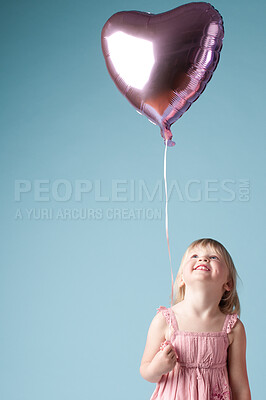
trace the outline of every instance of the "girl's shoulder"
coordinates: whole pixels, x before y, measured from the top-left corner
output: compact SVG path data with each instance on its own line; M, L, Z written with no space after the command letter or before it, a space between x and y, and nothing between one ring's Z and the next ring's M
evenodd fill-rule
M151 323L154 325L160 326L162 328L166 327L168 322L168 319L170 314L169 309L163 306L161 306L157 308L156 313L153 318Z
M245 339L245 328L243 323L240 319L238 315L235 313L231 314L228 314L228 319L227 332L229 340L229 345L231 345L234 341L241 340Z
M158 335L163 338L163 341L165 339L165 335L167 331L168 327L168 314L167 310L169 310L165 307L161 306L157 309L157 311L150 324L149 330L150 332L150 336L158 336Z
M236 325L239 320L240 324L241 322L238 317L237 313L229 313L231 314L227 314L225 318L225 327L224 327L227 333L230 333Z
M163 306L161 306L157 308L157 310L156 314L153 319L153 323L158 325L162 328L166 328L167 326L170 322L171 317L170 314L170 309Z

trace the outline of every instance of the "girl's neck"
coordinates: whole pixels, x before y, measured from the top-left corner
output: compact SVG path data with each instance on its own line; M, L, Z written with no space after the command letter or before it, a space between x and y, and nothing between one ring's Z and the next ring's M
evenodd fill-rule
M220 293L209 291L203 291L194 287L192 288L186 287L185 296L182 304L184 312L192 316L199 317L205 319L212 318L216 316L221 313L219 306L219 304L221 297Z

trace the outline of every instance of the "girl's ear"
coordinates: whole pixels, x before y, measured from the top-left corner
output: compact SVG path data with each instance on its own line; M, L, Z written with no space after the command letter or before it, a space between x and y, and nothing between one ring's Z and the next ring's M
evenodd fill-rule
M232 288L233 284L232 280L230 280L224 284L223 289L227 291L230 291Z
M183 274L182 274L179 280L179 284L178 285L180 288L184 286L185 284L184 280L183 279Z

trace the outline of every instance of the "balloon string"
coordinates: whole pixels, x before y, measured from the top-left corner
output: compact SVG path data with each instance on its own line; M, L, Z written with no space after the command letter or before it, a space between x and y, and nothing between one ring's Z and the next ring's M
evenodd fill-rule
M168 225L168 199L167 184L166 167L167 153L167 149L168 145L167 144L168 140L166 139L165 143L164 162L164 174L165 194L166 201L165 206L165 221L166 237L167 241L169 258L171 270L171 288L172 286L171 293L171 308L173 305L173 275L171 257L169 240Z

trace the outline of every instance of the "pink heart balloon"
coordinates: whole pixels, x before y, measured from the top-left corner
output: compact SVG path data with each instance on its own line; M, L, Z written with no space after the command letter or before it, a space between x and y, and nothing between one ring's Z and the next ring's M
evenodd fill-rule
M108 70L111 77L120 91L137 110L151 121L160 127L162 136L169 146L176 144L172 141L171 125L183 115L204 90L212 75L218 63L224 35L223 22L221 15L208 3L201 2L186 4L162 14L153 14L135 11L119 12L113 15L104 25L101 36L102 48Z

